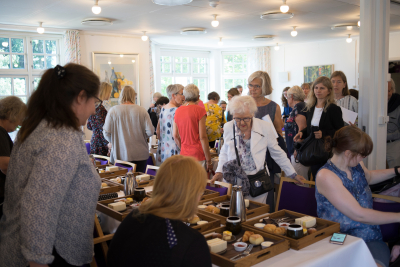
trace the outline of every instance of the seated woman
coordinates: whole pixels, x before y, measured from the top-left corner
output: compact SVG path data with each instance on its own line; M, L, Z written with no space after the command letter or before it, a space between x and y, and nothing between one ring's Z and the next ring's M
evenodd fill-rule
M194 158L176 155L165 160L157 173L154 185L152 198L143 203L139 208L131 212L123 221L112 239L107 258L109 267L140 266L191 266L196 267L211 266L211 259L209 249L204 236L196 230L186 225L182 220L193 217L197 212L197 206L206 186L207 176L204 169ZM190 172L190 179L186 178Z
M212 183L217 180L221 181L223 177L223 167L226 162L236 159L235 144L234 138L236 138L237 148L240 162L243 170L247 176L256 174L264 170L269 174L268 168L265 168L265 157L267 148L270 150L272 157L286 173L290 177L299 181L305 180L304 178L297 175L286 154L279 146L275 135L273 123L253 117L257 111L257 106L255 100L250 96L237 96L231 100L229 107L234 119L224 125L224 138L225 142L221 150L219 157L219 161L216 173L211 182ZM267 192L254 198L247 196L249 192L243 188L245 197L261 203L266 203ZM236 184L241 185L248 182L238 179ZM233 133L233 127L235 127L235 136Z
M369 171L363 164L362 159L369 155L372 151L373 145L371 138L361 130L354 126L346 126L336 132L333 138L327 136L325 146L328 151L333 150L333 156L320 170L317 175L316 184L316 194L318 216L324 219L339 222L341 232L361 238L365 241L372 254L378 266L388 266L390 254L388 246L382 241L382 235L378 225L391 223L400 222L400 218L399 213L385 212L376 211L372 209L373 203L372 197L369 185L378 183L386 180L394 176L399 171L394 169L380 170Z

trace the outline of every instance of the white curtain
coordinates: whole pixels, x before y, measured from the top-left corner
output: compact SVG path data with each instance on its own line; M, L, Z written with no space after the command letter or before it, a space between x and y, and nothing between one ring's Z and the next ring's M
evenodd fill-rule
M154 78L153 61L152 45L152 41L150 39L149 42L149 59L150 77L150 103L152 103L153 99L153 97L152 97L155 92L155 83Z
M247 67L248 75L252 74L253 72L261 70L266 72L270 75L271 69L270 47L257 47L255 48L250 48L248 52L248 62Z
M79 31L72 30L66 31L63 36L64 46L64 64L71 63L75 63L80 64L81 60L80 45L80 38Z

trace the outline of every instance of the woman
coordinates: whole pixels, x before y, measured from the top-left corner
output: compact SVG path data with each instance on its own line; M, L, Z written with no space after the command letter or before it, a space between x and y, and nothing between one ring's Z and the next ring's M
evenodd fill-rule
M400 148L400 95L396 93L395 86L393 79L388 83L388 108L387 112L389 120L387 127L387 146L386 157L387 163L390 168L400 165L400 152L399 154Z
M207 170L212 170L213 166L211 161L211 157L209 149L209 144L206 129L206 117L207 115L203 105L203 107L198 106L197 102L199 98L199 90L197 86L193 84L190 84L185 87L183 92L185 99L185 104L180 107L175 113L173 128L173 137L178 147L181 151L181 155L191 156L198 160Z
M98 97L100 82L98 76L82 65L70 63L63 67L59 66L45 71L38 86L29 99L27 111L11 155L7 176L5 201L3 209L4 215L0 222L0 257L2 266L24 267L49 266L80 266L92 262L93 252L93 232L95 211L101 185L101 180L87 154L80 127L85 124L90 115L95 114L96 107L102 102Z
M331 76L331 82L332 82L335 99L337 105L344 108L352 111L358 113L358 100L354 97L350 95L347 82L347 79L345 75L342 71L335 71ZM348 125L348 121L343 124Z
M183 221L196 215L198 203L204 191L207 181L205 169L192 158L177 155L167 159L161 166L157 173L152 194L152 198L143 203L140 207L129 214L123 221L112 239L107 258L109 267L126 267L134 265L154 267L163 266L211 266L211 259L209 249L204 236L196 230L186 225ZM190 179L186 178L190 172Z
M282 114L282 119L285 123L286 121L286 120L289 116L289 115L292 110L292 108L288 105L287 96L287 91L291 88L289 87L285 87L282 93L281 100L282 101L282 105L284 108L284 110Z
M236 138L238 153L242 168L247 175L253 175L265 169L269 173L268 168L265 168L265 158L267 147L271 152L272 156L285 172L288 176L300 182L305 179L296 173L285 152L280 148L276 139L272 123L268 121L264 121L254 117L257 110L257 105L253 98L249 96L239 96L232 99L229 108L233 115L233 121L226 123L224 127L224 144L220 152L218 166L215 174L211 182L217 181L221 181L223 177L223 167L226 162L236 159L235 145L234 138ZM255 198L248 196L246 197L250 199L262 203L266 202L267 193L265 193ZM239 179L238 184L240 185L244 182ZM233 127L235 127L235 137L233 134Z
M305 95L305 102L308 97L309 91L310 91L311 83L303 83L301 86L302 89Z
M89 117L87 124L87 128L93 132L91 139L90 146L90 154L94 154L107 156L108 152L108 141L104 138L103 133L103 128L105 120L107 115L107 111L105 107L101 103L96 109L96 114ZM110 98L112 87L109 83L102 82L100 86L100 92L99 97L102 101Z
M162 97L162 94L158 92L157 92L153 94L153 102L150 106L147 112L148 112L149 115L151 119L152 123L154 127L155 128L156 128L158 123L158 119L161 109L158 107L157 107L156 103L159 98ZM134 101L133 103L135 103Z
M8 133L15 131L18 125L21 125L25 115L26 109L26 105L22 102L20 98L15 96L10 96L4 98L0 100L0 220L3 214L2 209L4 200L4 196L6 176L10 158L11 153L13 146L13 142Z
M335 103L332 83L328 77L323 76L316 79L313 84L307 100L306 109L307 127L300 131L294 138L294 142L298 142L302 139L306 139L309 135L314 134L315 138L318 139L324 138L328 136L333 137L336 131L344 126L341 109ZM319 164L315 164L310 166L312 174L315 180L318 171L326 162Z
M224 120L223 111L218 105L220 98L217 92L212 92L208 94L208 102L205 103L204 106L207 113L206 122L206 129L210 148L215 148L215 141L221 137L221 133L223 133L223 129L221 127L226 121Z
M369 185L381 182L398 175L399 169L376 170L370 171L363 164L362 159L366 157L372 152L373 146L372 140L368 135L358 128L354 126L346 126L337 131L333 138L327 137L325 145L328 151L333 150L333 156L321 169L317 174L316 187L317 213L318 211L318 217L340 223L340 232L355 236L361 238L365 241L373 256L378 266L388 266L390 254L388 247L382 240L381 232L378 225L392 223L400 222L400 218L399 213L383 212L373 210L373 202Z
M236 96L240 96L241 94L237 88L230 88L232 89L228 90L227 94L228 102L230 102L233 97ZM232 116L229 111L229 108L227 114L226 119L228 122L232 120Z
M300 131L306 128L306 118L305 105L304 98L305 100L305 95L302 89L298 86L294 86L287 91L287 98L288 104L292 109L292 110L284 126L285 130L285 138L287 146L289 157L294 168L298 174L308 179L308 170L310 168L298 163L297 164L295 158L296 154L293 144L294 144L293 139L296 134Z
M168 158L174 155L178 155L180 151L175 142L173 136L173 124L176 110L181 106L185 99L183 95L183 86L179 84L175 84L173 85L169 85L166 90L170 102L165 106L161 109L160 118L158 122L157 129L157 136L159 140L158 144L157 157L157 162L159 166L162 163Z
M99 97L102 101L102 105L106 109L107 113L111 108L111 104L110 97L111 97L112 85L108 83L104 82L102 82L100 88L100 90L101 92ZM111 90L110 91L110 92L107 91ZM102 88L105 87L104 89Z
M136 164L136 172L145 172L146 166L146 162L149 157L149 152L147 140L155 132L149 116L145 109L135 104L136 94L135 90L129 86L125 86L122 91L119 100L120 105L112 107L107 115L104 126L104 136L112 145L112 149L110 157L110 161L114 163L116 159L130 162Z

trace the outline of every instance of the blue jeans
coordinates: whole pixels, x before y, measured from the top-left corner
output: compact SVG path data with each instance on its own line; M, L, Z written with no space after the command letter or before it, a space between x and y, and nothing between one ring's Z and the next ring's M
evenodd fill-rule
M385 267L389 267L390 255L390 251L388 246L382 241L372 241L368 242L365 243L368 247L376 263L377 263Z

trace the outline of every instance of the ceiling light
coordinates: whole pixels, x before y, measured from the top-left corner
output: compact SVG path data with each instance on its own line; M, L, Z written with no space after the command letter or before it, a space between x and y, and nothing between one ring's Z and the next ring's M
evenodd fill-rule
M111 64L111 61L108 61L108 64Z
M42 26L42 22L39 22L39 28L38 26L37 31L39 34L43 34L45 31L45 30Z
M347 43L351 43L352 41L351 34L348 34L348 38L346 40Z
M346 29L348 30L352 30L353 28L353 26L347 26Z
M277 52L280 48L277 42L276 45L274 48Z
M289 11L289 7L286 3L286 0L283 0L283 4L284 5L280 6L280 11L283 13L287 13Z
M332 26L331 29L334 30L352 30L359 25L356 24L358 23L345 23L343 24L337 24Z
M147 41L148 40L148 36L146 35L146 31L143 31L143 36L141 37L142 41Z
M183 5L191 3L194 0L153 0L151 1L155 4L161 5L172 6Z
M222 38L221 36L219 39L218 45L221 46L223 45Z
M260 41L269 41L273 40L274 36L272 35L256 35L258 36L254 36L253 39L253 40Z
M277 20L279 20L288 19L293 18L294 14L292 13L285 13L278 11L272 11L274 12L269 12L265 13L259 17L262 19Z
M211 23L212 26L214 27L218 27L219 23L220 22L216 19L217 15L216 14L212 15L214 16L214 19Z
M92 12L95 14L100 14L101 12L101 8L98 4L98 0L95 0L95 4L96 5L92 6Z
M122 54L120 54L121 59L124 55Z
M132 63L135 63L135 60L132 60Z
M296 27L298 26L294 26L293 29L293 31L291 31L291 36L293 37L297 36L298 32L296 31Z
M183 28L180 33L182 34L180 35L194 35L205 34L208 32L203 28Z
M8 47L9 43L8 45L8 42L2 42L2 46L4 47Z
M359 28L360 26L360 22L359 20L357 24L358 26Z
M214 8L218 6L218 4L219 0L209 0L209 5Z

